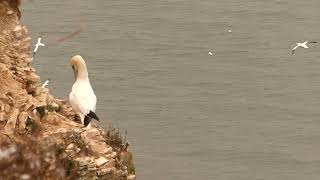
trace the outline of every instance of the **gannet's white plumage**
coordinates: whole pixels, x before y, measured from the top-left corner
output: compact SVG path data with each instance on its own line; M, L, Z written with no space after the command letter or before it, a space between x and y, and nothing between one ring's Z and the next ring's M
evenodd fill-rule
M69 101L73 110L80 116L82 124L84 124L84 126L88 126L89 129L90 127L91 118L93 118L99 120L99 119L94 112L95 112L97 99L93 91L88 77L88 73L85 61L83 59L80 55L75 55L77 56L73 56L70 60L70 64L74 70L76 80L72 87L72 91L69 95Z
M294 54L295 50L299 47L305 48L309 48L307 45L307 43L318 43L314 41L306 41L302 43L296 43L296 45L293 49L292 47L292 56Z
M41 46L45 46L45 44L41 43L42 36L38 37L37 43L33 46L35 46L33 53L33 58L35 56L36 52L37 52L39 47Z

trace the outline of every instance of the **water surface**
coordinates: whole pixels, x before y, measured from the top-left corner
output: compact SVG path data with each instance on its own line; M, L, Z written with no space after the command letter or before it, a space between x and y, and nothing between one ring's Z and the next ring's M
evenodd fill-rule
M257 1L253 0L205 0L201 1L165 0L161 1L139 0L104 1L96 0L43 1L36 0L23 3L23 23L28 26L30 34L35 42L37 35L43 33L47 46L39 51L33 64L43 79L52 78L52 84L48 87L56 97L63 98L67 97L73 82L73 73L68 64L69 57L76 54L81 54L87 62L91 82L98 98L97 113L102 120L101 125L106 128L111 124L127 131L135 159L138 180L160 179L191 180L199 179L239 180L264 179L299 180L303 179L314 180L319 179L320 155L320 110L320 76L319 45L315 44L309 49L299 49L293 57L290 50L295 42L307 40L320 41L320 1L282 0ZM79 35L60 44L55 41L80 27L85 30ZM207 55L209 51L214 52L214 56ZM233 33L228 33L228 29L232 29Z

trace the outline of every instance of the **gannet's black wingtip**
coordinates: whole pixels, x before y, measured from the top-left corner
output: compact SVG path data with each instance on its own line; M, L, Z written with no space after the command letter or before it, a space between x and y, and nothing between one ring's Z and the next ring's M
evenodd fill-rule
M98 122L99 120L99 119L97 115L92 111L91 111L85 116L88 116L97 120Z
M84 121L84 127L87 127L89 123L90 123L92 118L88 116L85 116Z
M92 118L97 120L98 122L99 120L99 119L96 114L92 111L91 111L85 116L84 121L84 126L87 127L91 121L92 119Z

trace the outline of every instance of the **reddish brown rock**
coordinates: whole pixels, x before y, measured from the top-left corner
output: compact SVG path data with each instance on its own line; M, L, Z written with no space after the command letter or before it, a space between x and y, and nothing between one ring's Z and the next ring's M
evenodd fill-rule
M18 118L19 122L18 120L19 124L19 132L24 132L26 127L26 123L28 118L28 114L27 112L23 112L21 113L20 113Z
M4 132L7 134L13 134L15 130L17 119L17 118L19 114L19 109L15 109L11 115L10 116L5 126Z

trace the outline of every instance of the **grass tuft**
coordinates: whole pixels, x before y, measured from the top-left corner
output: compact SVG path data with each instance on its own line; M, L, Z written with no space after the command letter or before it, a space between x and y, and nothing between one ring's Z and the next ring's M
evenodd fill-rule
M128 150L129 143L127 141L127 130L124 134L117 128L115 128L111 126L109 126L104 136L106 144L107 144L113 148L113 152L114 150L117 154L115 161L115 165L117 168L121 168L125 166L126 166L129 174L135 174L135 169L132 157L132 153L129 151Z
M68 144L74 143L78 147L82 150L87 148L87 143L82 139L81 134L77 132L71 131L72 132L68 132L67 135L66 139Z

